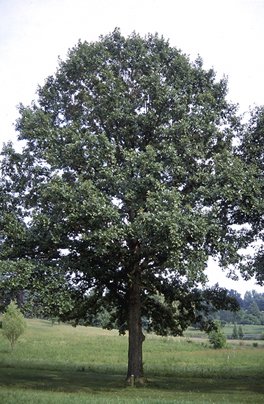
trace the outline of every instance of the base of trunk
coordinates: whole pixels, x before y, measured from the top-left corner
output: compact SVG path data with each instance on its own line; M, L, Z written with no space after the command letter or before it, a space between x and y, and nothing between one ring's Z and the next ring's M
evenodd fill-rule
M131 277L129 284L128 318L128 328L129 336L128 341L129 345L128 350L128 361L127 382L131 383L131 386L135 382L138 384L144 384L143 380L143 376L142 345L145 337L142 331L141 308L141 269L139 265L135 264L131 269L130 273Z
M129 377L127 377L126 382L130 384L132 385L130 386L132 386L137 383L141 385L144 385L145 384L142 377L136 378L135 378L131 376Z

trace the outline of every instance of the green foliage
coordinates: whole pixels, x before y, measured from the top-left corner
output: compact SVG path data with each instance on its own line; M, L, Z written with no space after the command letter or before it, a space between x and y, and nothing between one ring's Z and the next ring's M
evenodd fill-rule
M225 310L220 310L217 312L211 314L214 319L220 319L221 322L224 321L228 323L246 324L257 325L264 324L264 316L262 311L261 311L264 307L264 294L258 293L255 290L246 292L243 299L238 293L233 290L229 291L228 290L228 294L235 296L241 308L239 311L233 312Z
M261 323L260 319L257 317L251 314L245 314L243 320L243 324L256 325L260 325Z
M222 330L221 327L221 325L217 320L216 325L216 330L209 333L209 342L213 345L214 349L221 349L225 347L226 345L227 338L225 334Z
M246 163L243 153L234 147L234 140L241 126L235 107L226 101L227 79L217 82L214 70L204 70L200 58L193 63L181 52L156 34L142 38L134 33L125 39L118 29L94 43L79 42L60 63L56 75L48 77L44 85L38 89L38 100L29 107L20 105L16 128L25 147L20 154L8 143L3 149L1 171L0 225L2 240L0 255L0 269L3 275L1 282L2 290L15 291L26 289L30 291L28 304L46 316L57 316L61 319L90 324L103 308L111 313L106 326L110 328L116 325L121 333L133 329L142 344L142 336L138 326L144 316L149 319L148 329L163 335L181 335L190 324L199 323L207 332L215 326L207 317L212 311L223 309L238 310L235 296L230 296L217 285L210 289L199 290L198 285L206 285L205 270L209 256L218 257L221 267L231 266L246 273L241 252L255 237L244 225L250 221L252 212L261 212L258 183L255 179L255 167ZM165 297L162 302L154 299L158 295Z
M233 328L232 337L234 339L238 339L239 333L238 335L238 331L237 324L235 323Z
M242 340L244 336L244 332L241 325L239 325L238 330L238 335L239 339L241 339Z
M6 338L7 338L11 345L11 352L13 356L13 354L14 348L17 341L20 336L26 331L27 325L26 320L25 320L23 315L17 307L17 305L13 300L9 305L2 319L2 335Z
M261 241L255 251L255 254L245 268L244 277L246 279L255 273L258 284L263 285L264 283L264 260L263 237L263 217L264 183L263 179L264 167L263 151L264 143L264 105L251 110L251 118L248 123L242 129L240 139L241 140L239 150L244 160L250 168L251 174L254 178L253 187L252 189L254 193L257 189L258 197L255 202L251 207L248 219L251 226L251 231L254 236ZM261 310L263 310L263 305Z
M258 306L256 302L252 302L249 307L247 313L259 318L260 316L260 312Z
M98 312L96 316L93 320L91 324L93 326L103 328L107 328L107 326L109 323L111 315L110 314L104 307L101 312ZM115 326L114 328L116 328Z

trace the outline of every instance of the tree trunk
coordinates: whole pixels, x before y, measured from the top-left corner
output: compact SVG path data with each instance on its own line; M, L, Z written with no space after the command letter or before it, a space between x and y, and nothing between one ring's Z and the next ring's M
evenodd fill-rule
M130 382L132 376L141 383L143 383L142 378L143 374L142 369L143 364L142 359L142 344L145 338L142 332L141 309L141 270L138 264L134 268L129 285L129 293L128 316L129 346L128 351L128 364L127 381Z

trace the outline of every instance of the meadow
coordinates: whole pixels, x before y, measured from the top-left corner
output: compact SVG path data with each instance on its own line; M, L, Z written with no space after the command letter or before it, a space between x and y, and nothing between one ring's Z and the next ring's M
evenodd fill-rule
M148 334L143 345L145 385L132 387L125 382L127 362L127 336L119 336L116 330L109 331L96 328L79 326L75 328L67 324L53 325L47 320L29 319L27 332L19 338L12 357L9 342L3 339L0 329L0 404L75 404L80 403L107 404L115 403L120 404L145 403L188 404L193 403L204 404L211 403L220 404L243 403L259 404L264 402L264 341L259 340L257 348L253 346L254 341L229 341L226 350L213 350L207 339L190 337L199 335L197 331L188 330L187 337L168 337L164 338Z

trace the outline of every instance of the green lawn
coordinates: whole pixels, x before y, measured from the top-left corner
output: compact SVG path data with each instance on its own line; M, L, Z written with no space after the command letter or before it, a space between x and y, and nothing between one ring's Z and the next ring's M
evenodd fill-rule
M144 387L127 385L124 381L126 375L127 357L127 336L120 337L115 330L109 331L88 327L80 327L74 328L69 325L56 325L52 327L51 322L40 320L28 320L28 330L18 341L13 356L11 356L9 343L3 339L0 331L0 404L23 403L31 404L106 403L154 403L176 403L180 404L195 403L201 404L214 403L246 403L259 404L264 402L264 341L254 348L251 342L242 346L230 344L228 349L216 351L211 348L207 341L173 337L163 338L148 334L144 346L144 369L146 382Z

